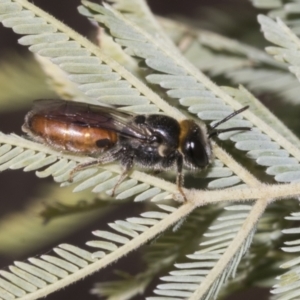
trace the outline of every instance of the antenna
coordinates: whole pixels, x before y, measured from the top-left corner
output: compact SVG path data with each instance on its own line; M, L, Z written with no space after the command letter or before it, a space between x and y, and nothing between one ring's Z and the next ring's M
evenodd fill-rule
M208 138L210 138L221 133L226 132L240 130L251 130L251 128L249 127L233 127L225 129L215 130L215 128L216 128L223 123L224 123L238 114L239 114L248 109L249 107L250 106L246 106L242 108L236 111L235 111L221 120L219 121L211 127L211 129L208 133Z

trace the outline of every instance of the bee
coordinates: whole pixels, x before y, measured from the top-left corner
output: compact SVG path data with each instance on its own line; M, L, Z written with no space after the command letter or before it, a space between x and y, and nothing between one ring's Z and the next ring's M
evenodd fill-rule
M204 169L212 162L213 156L211 137L223 132L238 130L251 130L247 127L236 127L224 129L215 129L220 125L248 108L247 106L232 113L217 123L208 130L204 123L199 123L189 119L178 121L171 117L160 114L136 114L119 109L63 100L36 100L32 110L27 113L22 129L31 139L49 146L59 151L72 153L80 155L87 155L95 157L95 159L85 163L80 164L71 171L70 181L76 172L88 167L119 161L124 170L113 190L113 195L117 186L122 182L134 165L137 165L150 170L159 171L175 168L177 172L176 182L180 193L185 197L183 190L183 168L196 171Z

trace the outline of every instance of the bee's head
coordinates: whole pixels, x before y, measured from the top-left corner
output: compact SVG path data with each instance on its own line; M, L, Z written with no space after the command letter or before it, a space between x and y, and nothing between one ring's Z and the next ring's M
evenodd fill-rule
M185 120L180 123L181 132L180 135L180 142L179 147L184 159L184 163L188 168L193 169L202 169L206 167L211 161L212 157L212 150L210 141L207 134L206 127L198 125L192 120Z
M221 133L226 132L232 131L251 130L251 127L232 127L224 129L216 129L220 124L224 123L233 117L249 108L246 106L236 111L235 111L216 123L211 128L208 133L205 125L198 124L192 120L183 120L180 124L180 128L179 149L182 154L184 159L184 163L188 168L193 169L202 169L209 165L212 160L212 149L210 141L210 138Z

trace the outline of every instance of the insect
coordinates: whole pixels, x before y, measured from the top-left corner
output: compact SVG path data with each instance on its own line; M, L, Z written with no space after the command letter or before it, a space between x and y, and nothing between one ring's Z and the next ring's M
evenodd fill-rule
M176 167L177 173L177 185L180 192L185 198L183 190L183 168L191 170L200 170L206 168L212 161L213 156L210 138L220 133L237 130L251 130L247 127L236 127L224 129L215 129L221 124L247 109L248 106L236 111L217 123L208 130L204 124L187 119L179 122L169 116L158 114L141 115L128 112L124 110L63 100L50 100L35 100L33 108L26 116L22 130L35 141L46 144L60 151L92 156L96 158L90 162L79 164L71 173L70 180L77 171L91 166L104 164L116 161L120 162L124 170L113 190L113 195L116 188L124 179L135 164L153 170L165 170Z

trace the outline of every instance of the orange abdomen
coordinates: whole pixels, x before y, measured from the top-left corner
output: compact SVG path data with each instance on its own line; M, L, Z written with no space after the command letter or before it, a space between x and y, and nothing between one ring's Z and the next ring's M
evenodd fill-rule
M23 130L29 134L36 141L45 143L58 150L73 152L83 154L91 154L98 153L115 145L118 139L118 137L115 132L95 127L84 127L71 122L65 122L51 119L41 114L34 114L28 117L28 118L23 126Z

